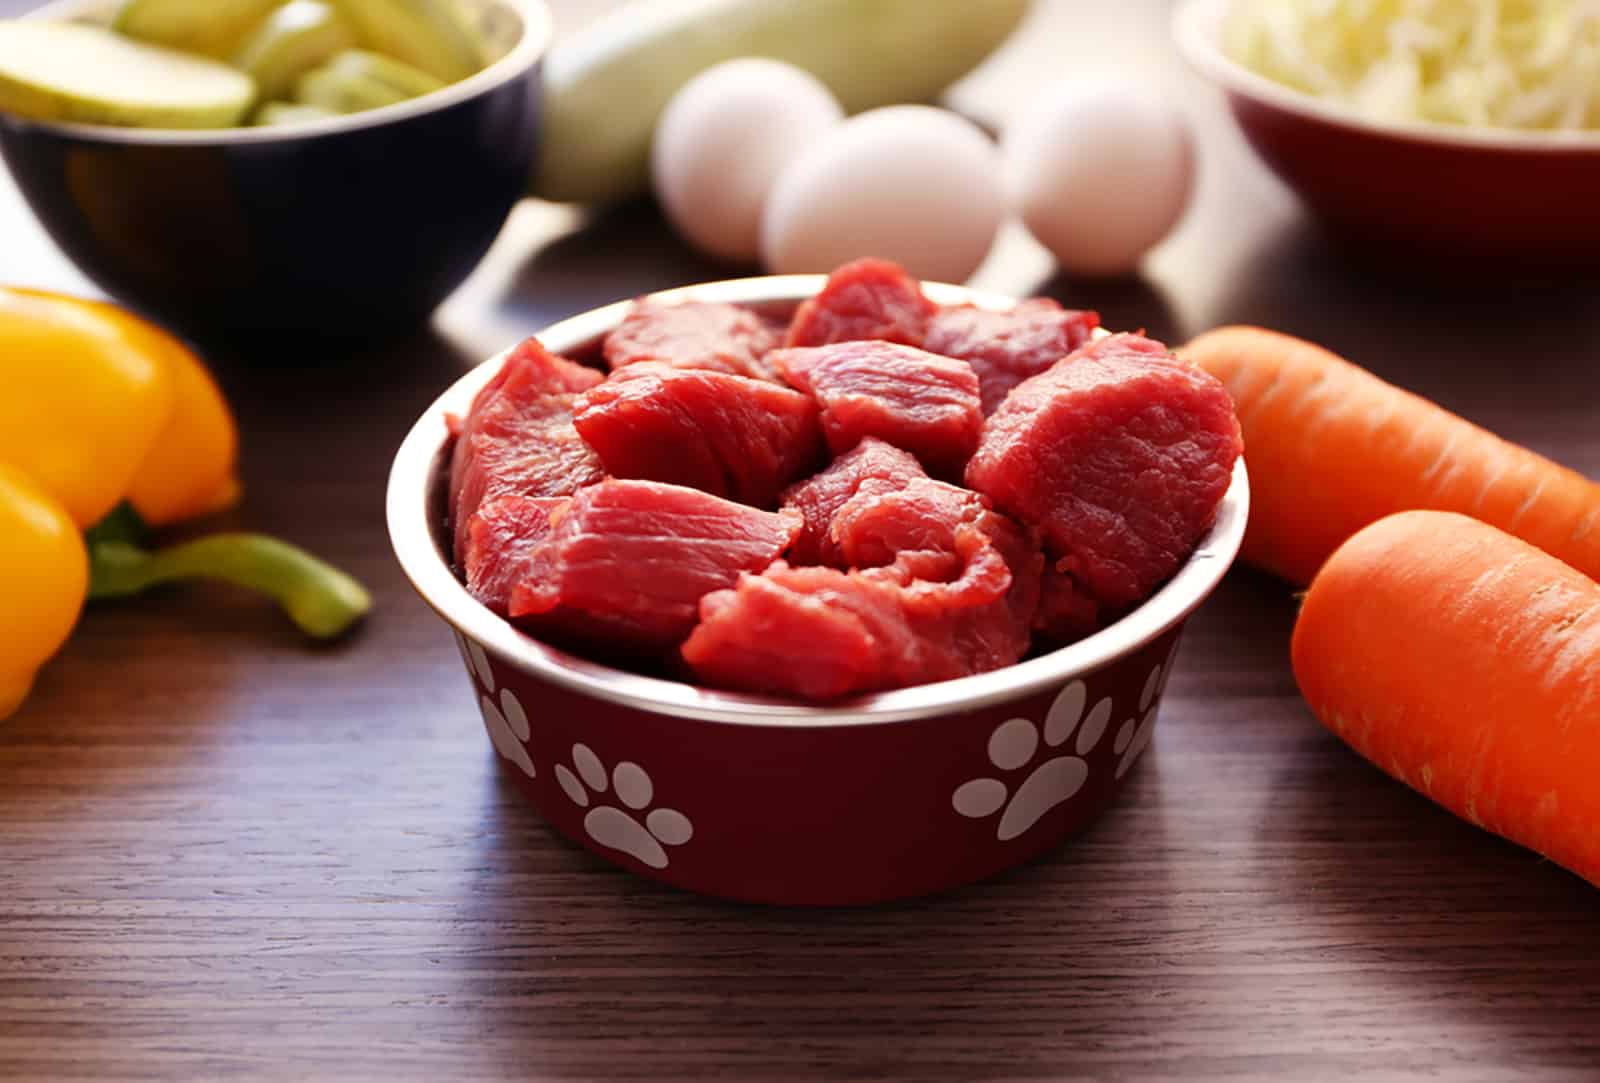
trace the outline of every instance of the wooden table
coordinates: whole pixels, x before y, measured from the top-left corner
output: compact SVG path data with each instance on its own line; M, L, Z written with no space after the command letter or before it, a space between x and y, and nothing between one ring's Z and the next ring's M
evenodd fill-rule
M1600 911L1594 891L1567 874L1458 821L1371 769L1315 724L1297 696L1285 655L1295 604L1284 585L1238 569L1193 621L1154 744L1123 801L1073 844L1010 874L942 897L858 911L792 911L735 906L685 895L619 871L553 835L497 771L448 634L408 589L390 555L379 510L389 456L415 414L465 366L557 317L644 290L726 274L689 254L646 209L583 222L570 210L526 203L481 269L417 338L367 356L289 357L274 371L214 357L244 424L247 499L234 520L297 540L354 570L373 587L378 607L358 638L332 650L305 647L275 612L235 592L195 589L93 608L20 715L0 729L0 1075L9 1078L814 1078L1575 1079L1600 1069ZM1164 38L1164 3L1045 5L1032 28L961 100L995 114L1058 69L1114 66L1183 95L1200 131L1201 181L1192 214L1137 281L1108 284L1055 279L1042 252L1011 236L979 277L982 285L1100 308L1110 323L1178 340L1223 321L1256 321L1311 337L1583 471L1600 472L1600 316L1594 287L1506 288L1487 267L1478 282L1444 288L1344 264L1244 148L1212 95L1180 69ZM88 289L41 235L6 180L0 182L0 281ZM559 12L569 26L598 6L571 2Z

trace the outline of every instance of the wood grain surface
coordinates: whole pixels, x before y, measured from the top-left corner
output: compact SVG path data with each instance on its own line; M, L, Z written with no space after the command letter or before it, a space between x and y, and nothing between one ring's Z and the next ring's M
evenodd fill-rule
M623 873L556 837L498 773L449 635L405 585L386 544L380 502L390 455L415 414L465 366L558 317L644 290L729 274L685 251L646 206L594 218L531 202L519 208L484 266L421 335L364 355L295 355L268 366L209 349L244 422L246 501L229 521L291 537L355 571L373 587L378 607L359 636L335 649L307 648L273 610L229 590L185 589L92 610L20 715L0 728L0 1078L775 1079L1584 1079L1600 1070L1600 896L1566 873L1457 821L1370 768L1316 725L1297 696L1286 659L1294 602L1285 586L1237 569L1192 623L1154 743L1121 803L1071 845L995 880L932 899L856 911L793 911L728 905L675 892ZM1224 321L1252 320L1311 337L1591 476L1600 470L1600 295L1594 282L1531 286L1502 282L1486 267L1450 284L1415 277L1398 255L1382 269L1345 260L1249 155L1212 93L1183 71L1165 39L1165 3L1043 3L1027 33L960 95L964 107L1000 119L1049 75L1112 68L1181 95L1198 128L1202 183L1187 222L1131 283L1065 281L1029 241L1009 235L977 282L1101 309L1109 323L1177 340ZM0 281L89 289L52 248L0 173ZM567 28L609 5L573 2L557 12Z

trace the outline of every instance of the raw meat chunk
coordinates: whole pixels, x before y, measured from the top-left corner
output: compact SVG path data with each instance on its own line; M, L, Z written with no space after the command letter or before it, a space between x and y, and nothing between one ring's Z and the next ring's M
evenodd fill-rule
M929 320L938 308L922 294L920 285L895 263L874 259L860 259L833 270L821 292L800 304L789 326L784 343L788 347L815 346L848 341L881 340L921 347Z
M966 305L942 307L930 320L923 348L935 353L968 361L978 377L984 415L992 414L1010 390L1025 379L1038 374L1085 343L1099 323L1098 313L1066 309L1048 297L1023 301L1007 312Z
M530 576L537 548L552 533L552 519L571 502L569 497L548 498L502 496L481 505L468 524L468 539L462 561L469 591L483 604L501 616L506 617L513 589Z
M571 408L578 393L604 379L601 373L549 353L535 338L528 338L513 351L495 377L479 392L461 425L453 455L450 484L456 560L464 565L470 520L480 504L500 496L558 497L568 495L605 476L600 460L581 439L572 425Z
M972 523L989 513L983 498L970 490L926 478L914 478L895 488L872 488L858 493L838 509L830 525L830 535L849 567L864 568L892 564L903 552L955 553L955 532L963 523Z
M981 672L1016 662L1029 648L1029 631L1038 606L1044 560L1037 538L1010 518L989 508L980 496L960 506L966 519L955 527L948 551L902 549L892 567L910 571L922 582L909 584L906 603L918 631L926 636L946 637L967 673ZM912 504L929 496L927 488L943 483L926 482L922 491L884 499L885 507L851 518L838 529L851 545L861 545L870 537L894 539L889 516L903 516L900 529L905 540L937 541L929 532L930 516L926 508L911 511ZM927 590L940 574L939 560L948 568L953 554L956 571L949 591ZM981 570L1000 592L982 586ZM1005 571L1009 581L1002 583L999 572Z
M709 592L733 585L739 573L763 571L790 543L801 525L798 514L761 511L688 488L648 481L609 479L581 490L557 516L547 539L536 547L529 574L513 591L508 614L525 627L558 642L576 642L611 653L640 654L668 649L681 641L696 623L699 600Z
M681 368L714 370L755 378L774 380L776 375L760 358L781 342L783 331L748 309L728 304L708 302L668 303L645 298L636 301L622 323L605 340L602 353L613 371L641 361L655 361Z
M708 594L700 604L701 621L682 647L683 656L701 681L731 688L824 699L965 676L1015 663L1028 648L1030 623L1038 597L1041 556L1022 531L1002 517L984 510L977 521L959 523L953 531L953 552L923 551L901 553L891 566L848 571L825 567L795 568L780 560L762 574L741 575L735 588Z
M755 506L775 507L781 488L817 467L823 454L817 407L810 397L773 383L715 371L676 368L655 362L640 362L620 370L579 397L574 408L575 427L612 475L679 484Z
M1047 567L1042 579L1039 603L1032 625L1047 647L1063 646L1089 635L1099 627L1100 607L1067 573Z
M835 514L858 493L891 491L900 488L913 479L927 476L913 456L881 440L869 436L818 474L792 486L782 494L783 507L799 511L805 524L786 556L791 565L827 565L843 569L851 564L831 538L831 530Z
M701 620L682 646L682 654L698 680L713 686L822 700L899 686L916 680L920 647L900 607L896 585L882 577L824 567L793 568L780 560L764 573L741 575L734 589L709 593L700 603Z
M955 539L956 553L963 563L961 577L945 587L923 581L911 584L903 600L910 622L927 650L924 681L941 680L994 670L1018 662L1030 647L1032 620L1038 605L1043 558L1036 543L1012 522L991 512L989 519L957 528Z
M845 452L867 436L875 436L915 455L932 474L957 477L978 443L983 423L977 377L966 362L933 354L908 346L872 341L774 351L769 357L789 384L812 395L821 407L822 430L835 453Z
M1115 609L1138 602L1178 569L1213 521L1242 447L1239 426L1224 386L1208 374L1169 355L1163 346L1139 335L1116 335L1091 343L1048 370L1018 385L985 425L982 441L966 470L967 485L991 497L996 507L1039 529L1048 555L1100 604Z

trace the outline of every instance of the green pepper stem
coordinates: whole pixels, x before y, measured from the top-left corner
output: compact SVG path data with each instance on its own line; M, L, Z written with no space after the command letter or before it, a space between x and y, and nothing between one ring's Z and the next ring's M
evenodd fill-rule
M371 608L370 595L355 579L296 547L263 535L225 532L153 552L117 540L91 544L90 599L125 597L157 585L194 578L218 579L257 591L276 600L300 629L313 638L332 638L344 632Z

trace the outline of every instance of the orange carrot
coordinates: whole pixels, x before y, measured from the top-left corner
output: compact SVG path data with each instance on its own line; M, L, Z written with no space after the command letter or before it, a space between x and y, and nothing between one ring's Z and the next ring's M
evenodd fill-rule
M1451 512L1417 511L1390 516L1356 534L1326 562L1309 589L1292 637L1293 670L1304 697L1322 723L1383 770L1480 827L1528 847L1600 887L1600 585L1542 551L1490 526Z
M1312 343L1258 328L1237 326L1206 332L1178 352L1226 383L1242 426L1253 506L1242 553L1246 560L1301 585L1307 582L1338 545L1362 527L1396 511L1427 508L1460 512L1516 535L1595 578L1600 578L1600 485L1526 449L1507 442L1428 401L1389 384Z

